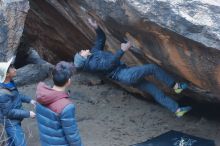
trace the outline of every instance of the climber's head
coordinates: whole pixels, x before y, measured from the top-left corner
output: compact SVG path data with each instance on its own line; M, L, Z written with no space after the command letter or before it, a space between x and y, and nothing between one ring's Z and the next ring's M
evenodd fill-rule
M86 60L88 56L92 55L91 54L90 50L81 50L80 52L75 54L74 59L74 64L76 68L82 68L83 67Z

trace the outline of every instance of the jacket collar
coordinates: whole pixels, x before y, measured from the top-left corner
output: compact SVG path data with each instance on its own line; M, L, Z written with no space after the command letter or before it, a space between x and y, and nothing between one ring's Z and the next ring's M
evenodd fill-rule
M17 88L13 80L9 83L11 84L0 83L0 88L6 89L12 91L13 90L17 90Z

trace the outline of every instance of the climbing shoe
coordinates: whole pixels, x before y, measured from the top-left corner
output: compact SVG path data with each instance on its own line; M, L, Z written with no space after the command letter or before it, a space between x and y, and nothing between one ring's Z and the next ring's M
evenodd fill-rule
M188 88L188 84L186 83L177 83L177 88L174 89L175 93L179 94L180 93L185 89Z
M185 106L187 107L182 107L178 109L175 113L176 117L180 118L181 117L191 110L193 108L189 106Z

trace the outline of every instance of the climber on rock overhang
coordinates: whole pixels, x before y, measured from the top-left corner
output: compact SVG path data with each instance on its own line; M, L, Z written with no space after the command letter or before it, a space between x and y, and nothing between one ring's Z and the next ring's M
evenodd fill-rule
M163 91L162 91L156 86L152 83L146 80L145 77L152 75L157 79L161 81L174 90L178 94L189 86L185 83L181 83L177 82L168 74L162 69L158 66L154 64L147 64L140 66L129 67L125 65L126 64L120 61L120 60L124 53L130 49L132 45L129 41L126 43L121 43L121 48L114 54L108 51L104 51L104 47L106 38L105 34L95 21L89 18L88 21L90 25L94 28L97 34L97 39L96 37L95 45L89 50L82 50L74 55L73 61L75 66L77 70L88 71L86 72L100 73L112 80L137 88L143 92L150 93L158 103L167 108L174 113L178 117L182 117L186 113L191 110L191 106L180 107L177 102L172 99L168 96L165 95Z

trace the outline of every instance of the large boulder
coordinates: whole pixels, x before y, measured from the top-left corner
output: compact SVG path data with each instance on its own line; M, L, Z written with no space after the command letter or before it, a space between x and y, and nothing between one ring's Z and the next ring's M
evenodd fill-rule
M20 38L21 38L23 32L24 24L28 10L30 9L28 0L1 0L0 3L0 61L6 61L16 53L16 50L20 42Z
M55 0L51 1L43 0L30 0L31 10L29 11L25 26L25 35L28 37L31 44L44 58L51 62L55 62L59 60L71 60L73 54L83 48L89 48L92 44L95 33L88 25L87 18L92 17L96 19L107 35L106 49L110 51L114 51L119 48L120 43L126 39L132 40L135 45L131 51L127 53L123 59L128 65L133 65L142 64L150 62L155 63L174 75L179 80L189 81L191 84L191 88L186 94L203 99L207 99L216 102L220 101L219 93L220 89L220 21L220 5L219 1L195 0L188 1L170 0L156 0L152 1L148 0L136 1L138 0L126 0L122 1L118 0L71 0L61 1Z

